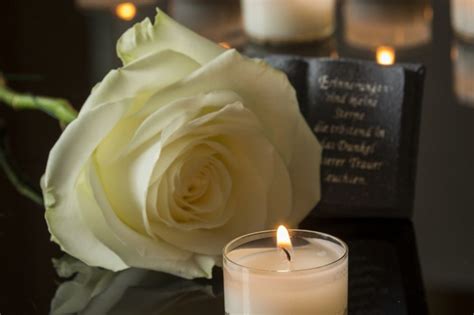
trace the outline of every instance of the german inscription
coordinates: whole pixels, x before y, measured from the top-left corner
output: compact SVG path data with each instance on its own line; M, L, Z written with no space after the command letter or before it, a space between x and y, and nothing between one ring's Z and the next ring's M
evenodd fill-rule
M322 164L323 201L333 204L349 203L356 207L382 207L389 200L397 197L392 193L396 185L397 155L402 113L404 76L402 71L390 68L383 68L375 65L363 66L356 63L342 62L313 63L310 69L309 96L310 108L307 120L324 149Z
M374 158L377 148L377 144L385 138L386 130L383 126L370 124L367 119L369 111L376 109L379 104L381 94L388 94L392 90L389 85L376 83L348 81L325 74L319 77L318 82L322 97L326 104L333 107L333 114L329 121L317 120L313 130L321 139L321 144L327 152L323 158L322 165L328 168L345 168L348 172L341 175L327 172L323 180L330 183L340 183L356 185L367 185L370 174L357 174L348 171L352 170L359 170L369 172L382 171L384 160ZM345 157L338 158L331 155L331 151L346 153ZM357 138L352 141L346 139L345 137ZM366 126L356 126L357 122ZM338 139L334 139L335 134Z
M342 216L362 216L381 217L406 216L410 209L414 186L414 169L416 154L417 128L425 69L419 65L412 65L384 67L371 62L348 60L337 60L308 58L304 59L287 56L272 56L266 58L271 64L286 72L297 93L301 111L323 148L321 171L322 198L316 210L323 215L335 217Z

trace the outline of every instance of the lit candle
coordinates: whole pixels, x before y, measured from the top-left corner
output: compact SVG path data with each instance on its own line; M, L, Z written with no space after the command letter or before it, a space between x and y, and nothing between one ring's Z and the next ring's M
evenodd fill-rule
M335 27L335 0L241 0L244 27L247 34L253 39L260 42L283 43L312 41L326 38L333 34Z
M459 36L466 40L474 41L474 0L451 0L451 14L453 27L458 36Z
M348 248L341 240L326 234L311 231L297 230L290 230L291 239L285 228L279 228L278 233L271 231L259 232L240 237L229 243L224 250L224 274L225 306L226 314L312 314L316 315L321 314L342 315L347 313L348 259Z

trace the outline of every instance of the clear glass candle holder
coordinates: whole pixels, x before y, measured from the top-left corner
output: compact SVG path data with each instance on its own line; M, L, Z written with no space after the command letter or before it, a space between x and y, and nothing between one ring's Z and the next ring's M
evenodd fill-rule
M344 27L344 33L345 41L351 46L356 48L373 50L381 46L389 46L398 49L409 49L424 45L430 42L432 37L432 24L433 12L430 2L426 0L409 0L381 1L362 0L358 1L345 1L342 8Z
M315 41L324 39L332 35L335 30L335 14L336 0L241 0L241 4L244 29L248 36L253 40L260 43L283 44Z
M227 314L270 314L274 315L283 314L325 314L340 315L347 314L348 282L348 248L344 242L337 238L327 234L304 230L288 230L294 248L290 251L290 261L282 249L278 248L276 241L276 230L271 230L249 234L238 238L230 242L224 249L224 260L223 264L224 274L225 308Z

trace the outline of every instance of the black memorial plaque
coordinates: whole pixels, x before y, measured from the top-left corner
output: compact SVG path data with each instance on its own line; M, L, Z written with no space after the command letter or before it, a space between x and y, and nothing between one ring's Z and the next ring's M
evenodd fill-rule
M304 59L284 56L271 56L265 59L272 65L285 71L297 91L301 110L311 128L324 148L321 169L322 199L315 212L317 215L336 217L411 217L414 192L416 152L424 73L424 67L417 65L398 65L387 67L364 61L340 60L309 58Z

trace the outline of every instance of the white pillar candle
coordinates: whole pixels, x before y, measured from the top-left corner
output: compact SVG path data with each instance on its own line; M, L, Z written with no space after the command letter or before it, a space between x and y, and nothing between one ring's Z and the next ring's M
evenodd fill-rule
M453 27L457 34L465 39L474 41L474 0L451 0L451 15Z
M260 232L241 237L229 243L224 251L224 282L226 314L269 314L273 315L286 314L321 314L342 315L347 313L348 259L347 246L341 241L329 235L310 231L296 230L290 230L293 249L289 251L291 256L290 262L282 249L276 247L275 231Z
M256 41L276 43L301 42L317 40L328 37L334 32L335 26L335 0L241 0L244 29L249 36Z

